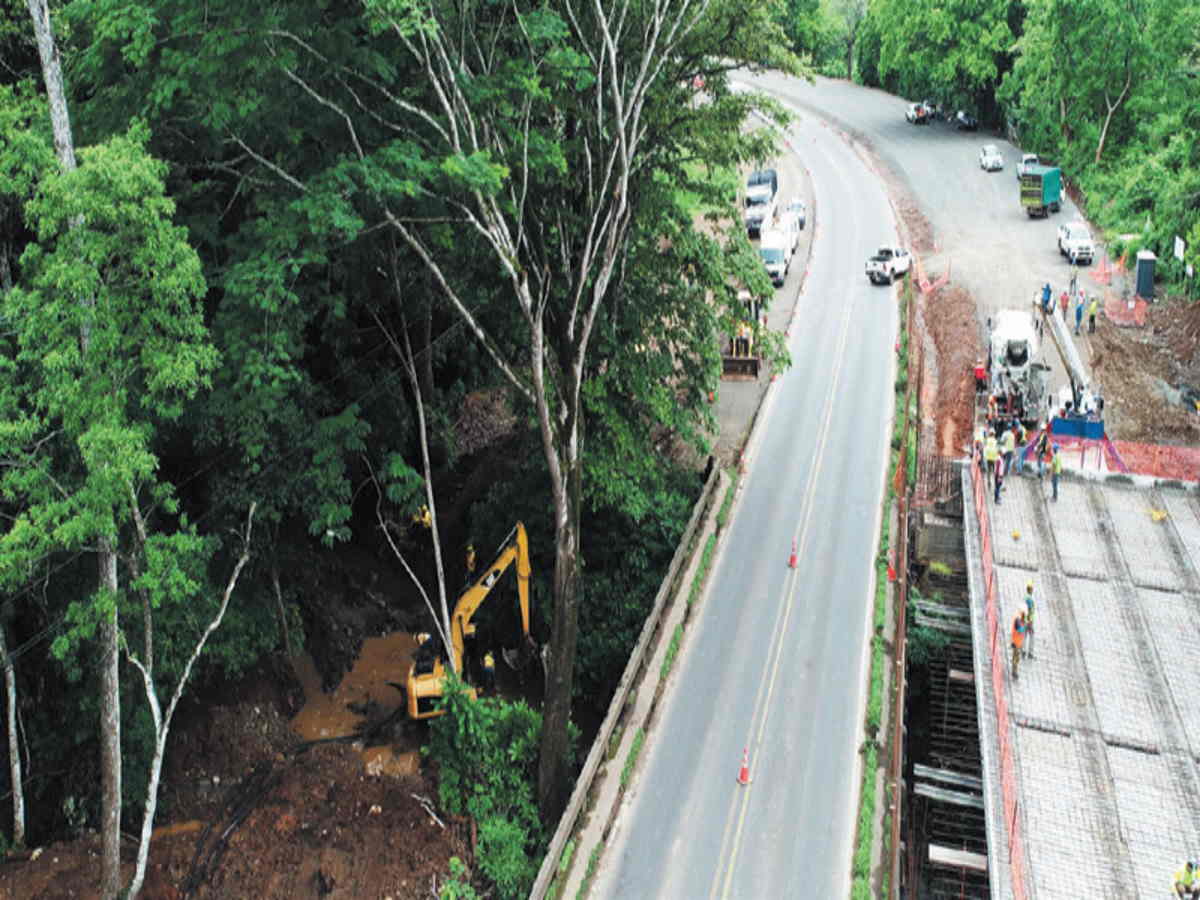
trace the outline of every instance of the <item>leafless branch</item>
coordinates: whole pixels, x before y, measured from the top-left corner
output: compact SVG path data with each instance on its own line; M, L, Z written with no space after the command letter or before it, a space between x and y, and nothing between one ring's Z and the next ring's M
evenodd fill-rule
M239 137L235 135L230 138L237 144L251 157L301 192L307 193L308 189L304 184L277 165L259 154L251 148Z

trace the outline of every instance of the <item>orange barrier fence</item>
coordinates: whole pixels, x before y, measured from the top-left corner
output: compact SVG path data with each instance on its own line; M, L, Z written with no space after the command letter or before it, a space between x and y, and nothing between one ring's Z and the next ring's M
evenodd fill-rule
M1200 448L1152 444L1124 441L1113 441L1114 448L1126 467L1124 471L1155 476L1160 478L1187 481L1200 481Z
M1110 296L1105 300L1103 309L1106 318L1119 326L1131 326L1144 327L1146 323L1148 308L1147 300L1136 296L1131 300L1126 301L1117 296Z
M990 655L992 684L995 700L1001 786L1005 822L1007 827L1012 896L1017 900L1026 900L1026 892L1024 872L1025 864L1018 809L1015 773L1010 732L1005 680L1006 634L1001 628L997 609L996 588L986 490L979 458L976 453L971 465L974 506L979 527L981 544L981 563L986 603L987 642Z

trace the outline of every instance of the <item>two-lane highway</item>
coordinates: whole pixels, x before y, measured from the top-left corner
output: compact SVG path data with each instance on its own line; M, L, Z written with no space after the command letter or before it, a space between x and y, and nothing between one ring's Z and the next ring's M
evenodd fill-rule
M874 582L873 569L892 409L896 305L894 291L869 285L862 271L868 252L897 238L892 210L876 177L842 141L816 119L806 118L791 131L791 145L812 174L817 232L810 269L789 343L794 363L771 391L749 457L749 469L706 594L690 627L667 695L660 706L639 774L627 795L594 884L592 896L630 898L832 898L846 896L860 771L859 760ZM745 787L734 782L744 748L749 748L752 782ZM786 565L795 540L799 565Z

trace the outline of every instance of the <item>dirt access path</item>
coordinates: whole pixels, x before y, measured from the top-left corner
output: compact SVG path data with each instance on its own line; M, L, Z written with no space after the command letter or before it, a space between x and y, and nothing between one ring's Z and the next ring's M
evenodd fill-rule
M389 898L404 900L429 897L454 855L471 862L470 825L430 813L436 794L435 781L420 768L419 749L425 729L403 723L380 730L376 747L356 741L319 743L297 753L302 743L349 735L366 722L384 722L399 706L401 694L387 683L406 670L413 642L407 633L367 639L355 665L332 693L322 693L318 671L307 656L296 659L294 689L279 689L283 680L263 673L243 683L227 701L193 709L177 730L164 779L163 803L171 808L170 822L156 830L143 897L153 900L180 898ZM44 847L36 857L0 865L0 898L94 898L98 874L99 837L91 833L76 841ZM126 847L127 871L131 874L136 845L131 840Z

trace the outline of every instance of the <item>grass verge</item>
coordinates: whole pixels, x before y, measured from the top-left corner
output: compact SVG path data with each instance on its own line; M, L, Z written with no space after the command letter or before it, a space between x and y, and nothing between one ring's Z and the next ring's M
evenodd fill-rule
M871 876L871 867L876 807L875 789L880 750L886 748L886 740L880 740L887 660L882 633L887 618L887 571L892 538L890 516L890 507L893 500L896 469L900 462L900 448L905 446L907 462L904 480L906 484L914 483L916 472L916 442L914 417L908 390L909 337L906 328L906 309L911 300L911 281L906 281L902 291L899 310L900 334L894 397L895 409L884 513L882 518L879 551L876 561L876 586L874 602L872 649L865 726L866 739L863 749L863 769L856 839L852 861L851 900L869 900L874 894Z

